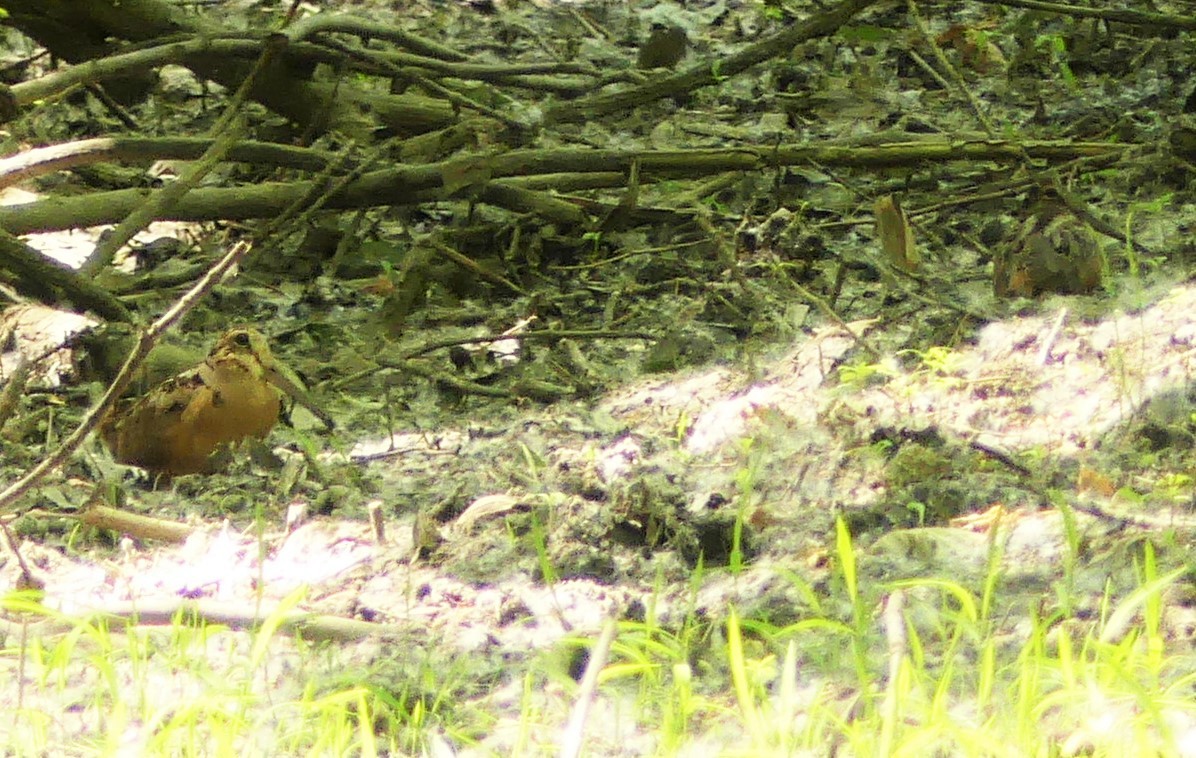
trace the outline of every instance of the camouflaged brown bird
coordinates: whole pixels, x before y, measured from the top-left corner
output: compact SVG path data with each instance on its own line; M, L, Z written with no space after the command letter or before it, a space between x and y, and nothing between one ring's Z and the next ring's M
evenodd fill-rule
M306 401L302 387L289 371L273 357L264 335L249 327L230 329L221 337L201 364L166 380L140 398L112 410L101 423L99 434L117 461L170 476L211 471L214 453L248 438L265 438L278 422L285 393Z
M994 261L994 292L998 297L1011 296L1031 297L1043 293L1082 294L1093 292L1102 285L1104 264L1098 240L1090 227L1070 210L1057 195L1047 192L1035 203L1034 208L1011 243L997 255Z

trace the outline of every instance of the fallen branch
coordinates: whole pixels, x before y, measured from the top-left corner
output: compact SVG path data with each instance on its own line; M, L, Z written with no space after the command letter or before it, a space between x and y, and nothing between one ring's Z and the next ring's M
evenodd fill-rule
M493 179L528 181L542 175L556 175L573 190L584 188L586 175L593 174L594 186L607 187L614 170L626 175L638 163L640 183L646 184L670 179L695 178L730 171L757 171L787 166L808 165L879 168L914 167L951 161L1019 163L1024 157L1052 162L1099 156L1115 160L1138 145L1098 142L989 140L975 134L960 137L948 136L878 144L817 143L780 145L774 148L742 148L651 151L575 149L516 150L490 156L470 155L422 165L410 165L369 172L329 196L325 208L344 210L390 205L409 205L484 192ZM113 223L140 205L147 191L128 189L0 207L0 226L17 235ZM199 188L191 192L163 218L183 221L234 220L277 217L282 210L312 193L315 182L270 182L230 188ZM497 189L487 197L496 202L511 202L526 210L527 196ZM548 190L548 182L540 181L536 188ZM550 212L553 202L541 206ZM477 185L468 181L476 175Z

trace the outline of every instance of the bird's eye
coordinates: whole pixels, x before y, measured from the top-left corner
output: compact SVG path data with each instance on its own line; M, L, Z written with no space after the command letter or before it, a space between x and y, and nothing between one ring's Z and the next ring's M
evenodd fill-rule
M237 344L243 346L250 346L250 337L248 332L238 332L233 337L233 341Z

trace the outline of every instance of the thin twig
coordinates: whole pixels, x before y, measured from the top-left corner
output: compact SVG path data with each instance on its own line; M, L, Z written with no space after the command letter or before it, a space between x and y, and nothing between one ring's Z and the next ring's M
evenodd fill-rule
M915 0L908 0L907 7L911 19L922 36L924 41L931 49L937 62L944 70L948 72L955 83L957 92L965 99L973 111L979 123L990 138L994 139L998 137L996 128L985 112L980 101L957 68L945 56L918 10Z
M564 733L559 754L560 758L576 758L581 752L585 725L592 702L596 693L600 673L606 665L611 647L616 636L617 624L615 618L608 618L603 627L600 635L590 652L589 661Z
M835 312L829 303L798 283L792 281L790 285L797 289L802 298L813 304L825 317L833 322L846 332L849 337L860 347L866 351L875 361L881 357L881 352L873 346L861 335L857 334L845 320Z
M1062 308L1056 318L1050 330L1044 339L1036 358L1036 365L1040 367L1045 366L1050 357L1053 348L1068 314L1068 308Z

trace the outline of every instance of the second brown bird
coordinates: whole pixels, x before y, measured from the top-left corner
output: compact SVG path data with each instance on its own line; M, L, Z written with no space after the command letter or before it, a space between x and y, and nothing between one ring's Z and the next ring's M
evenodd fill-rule
M1038 201L1016 237L994 258L994 292L998 297L1011 296L1030 297L1044 293L1081 294L1092 292L1101 286L1104 264L1097 238L1085 222L1076 216L1056 195L1046 191Z

